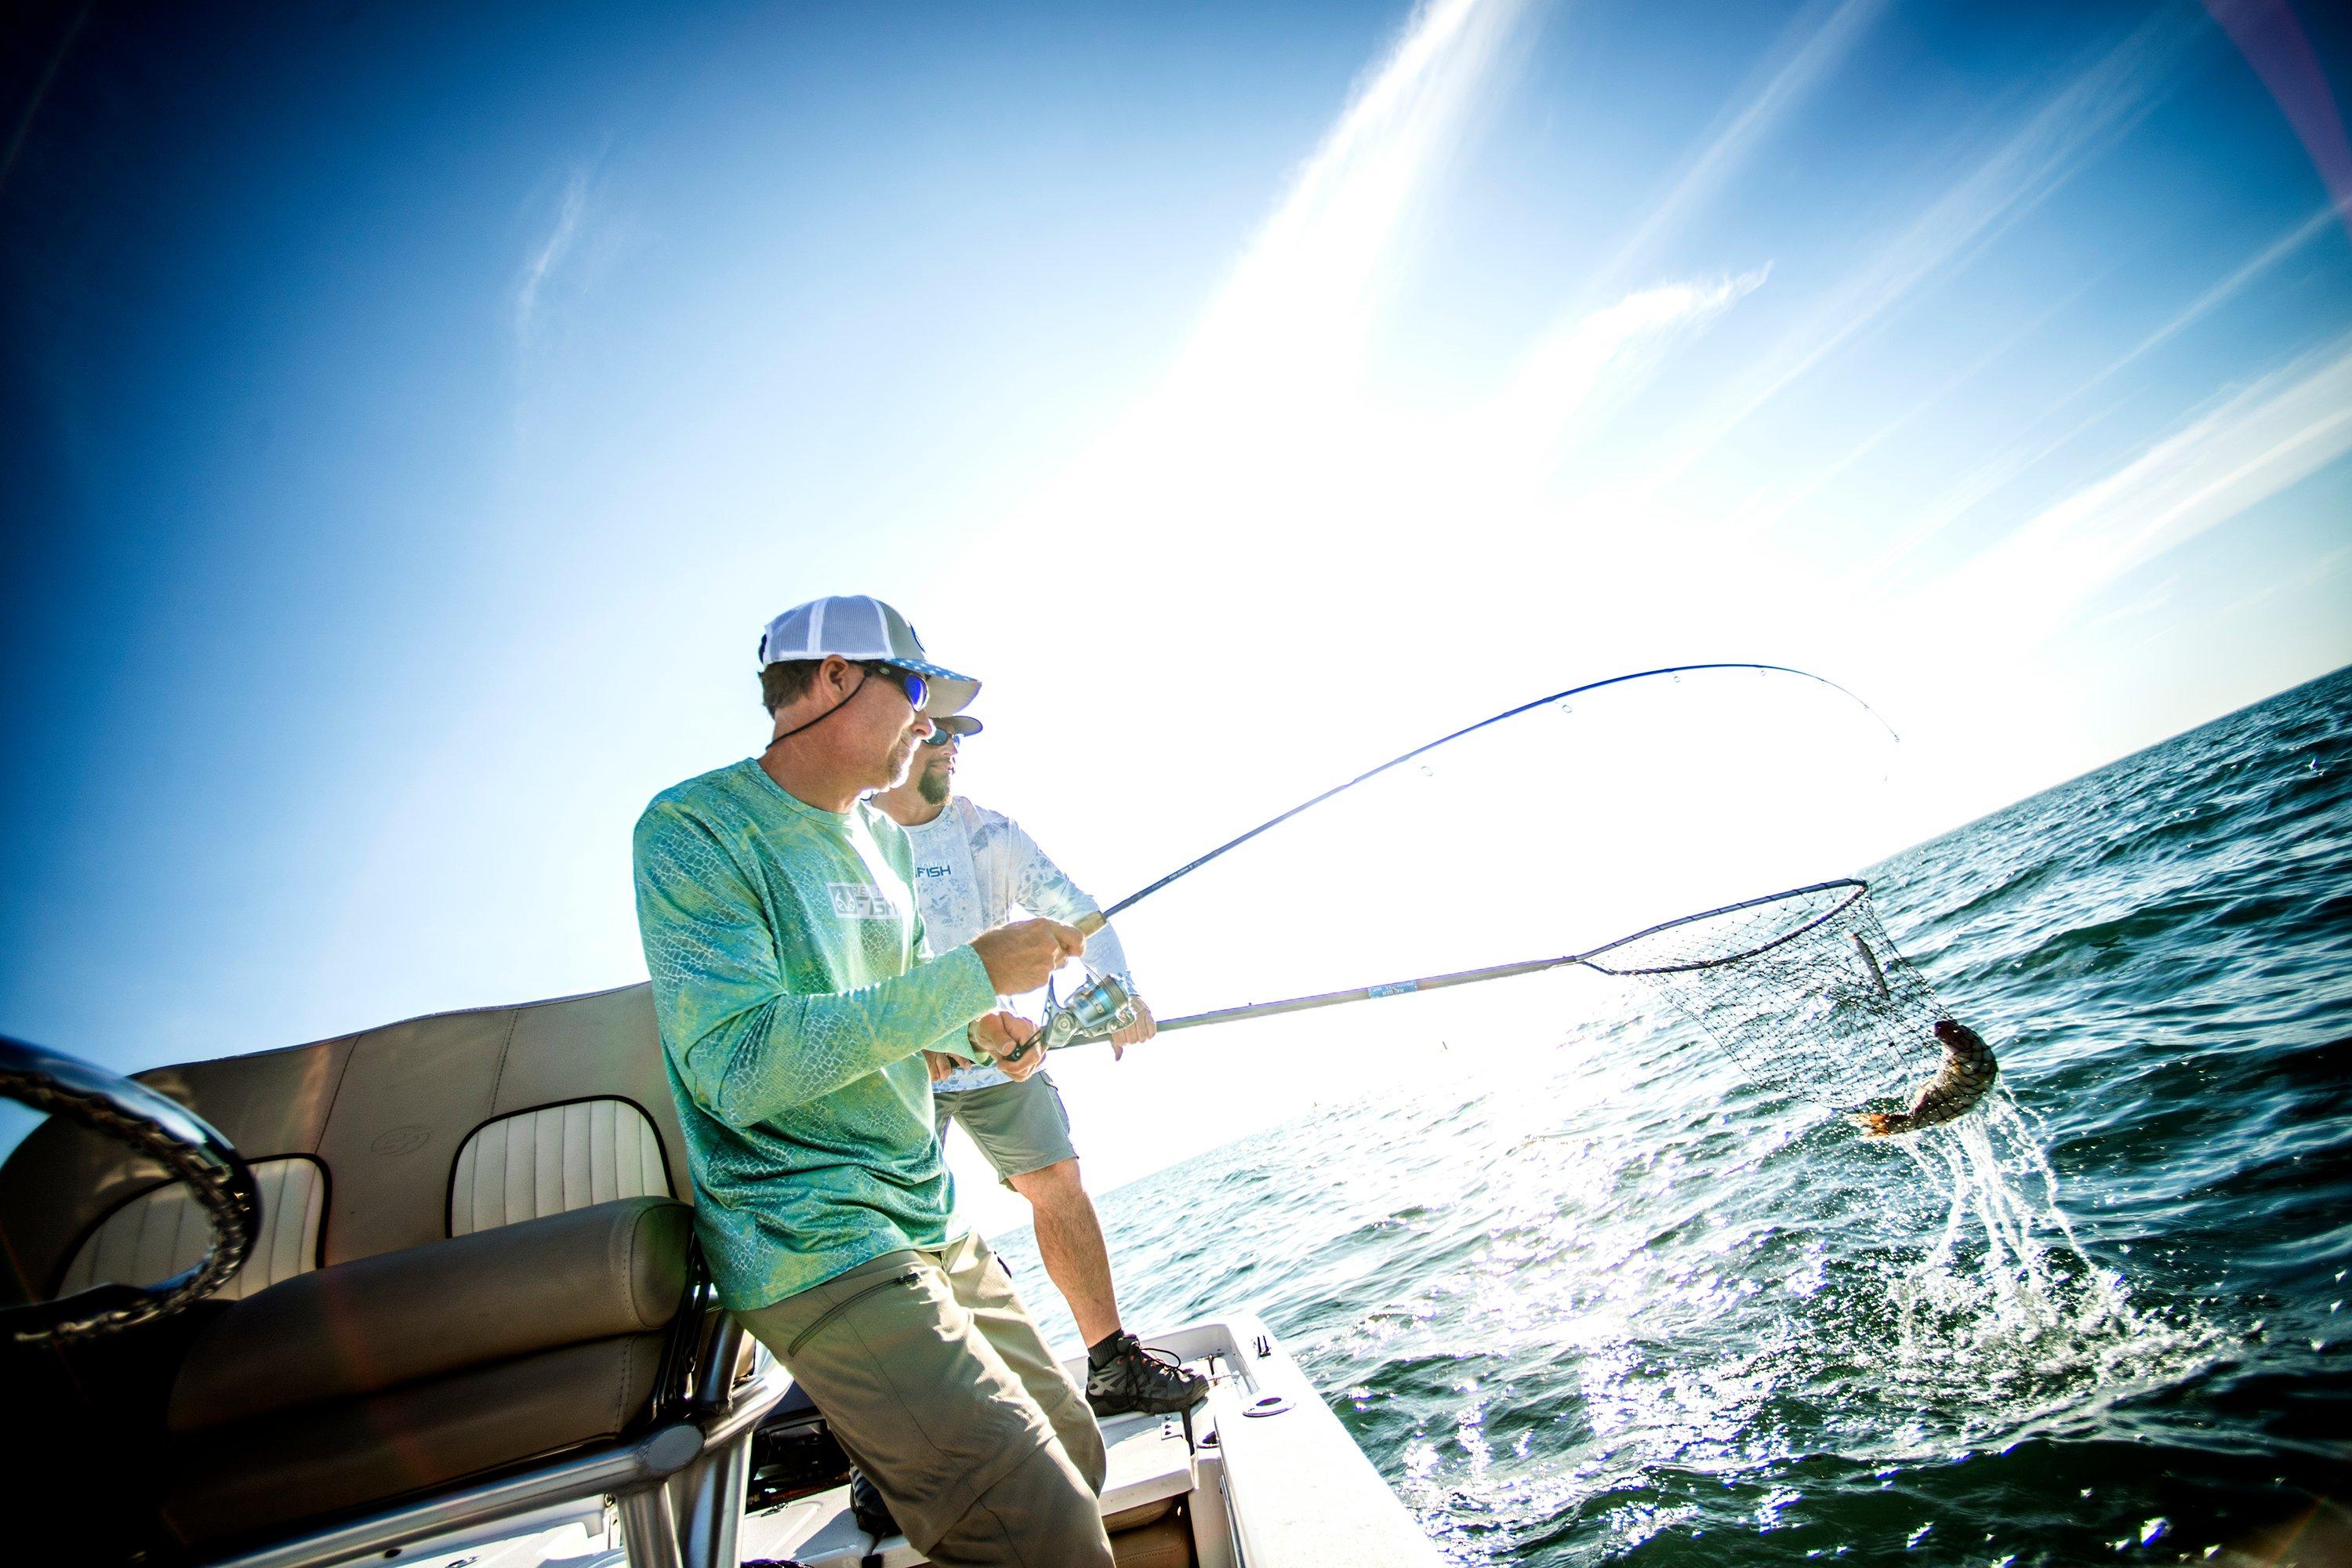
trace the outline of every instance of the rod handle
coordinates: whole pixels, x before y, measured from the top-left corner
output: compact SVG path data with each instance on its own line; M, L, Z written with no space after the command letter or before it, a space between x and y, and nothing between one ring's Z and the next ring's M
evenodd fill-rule
M1099 911L1087 913L1069 923L1083 935L1089 938L1103 929L1107 923L1106 918Z

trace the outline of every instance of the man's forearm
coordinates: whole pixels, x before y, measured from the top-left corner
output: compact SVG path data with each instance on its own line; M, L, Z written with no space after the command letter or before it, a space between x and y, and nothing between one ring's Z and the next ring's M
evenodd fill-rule
M680 1076L703 1108L729 1125L746 1126L819 1098L919 1051L950 1041L957 1055L971 1054L962 1034L967 1024L995 1006L995 995L977 954L966 946L895 977L847 992L809 995L780 994L719 1023L679 1054Z

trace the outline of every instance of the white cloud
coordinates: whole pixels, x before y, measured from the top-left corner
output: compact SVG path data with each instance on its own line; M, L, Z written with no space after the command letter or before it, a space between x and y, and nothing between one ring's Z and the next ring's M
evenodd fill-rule
M2092 597L2122 575L2239 514L2352 450L2352 333L2252 383L2111 473L2046 509L1906 603L1894 618L1903 625L1964 609L1975 637L2019 648L2066 628Z
M1823 21L1807 30L1801 21L1790 28L1790 37L1802 38L1769 73L1761 86L1727 119L1721 131L1681 170L1667 194L1650 212L1589 285L1595 293L1609 288L1643 263L1666 236L1719 193L1727 179L1847 58L1866 29L1885 8L1885 0L1843 0Z
M1916 515L1905 531L1853 574L1857 583L1875 578L1894 569L1925 544L2011 481L2106 420L2116 410L2112 401L2073 421L2053 437L2027 437L2012 442L1970 469ZM2248 284L2319 234L2334 228L2338 209L2330 203L2286 231L2117 358L2039 411L2026 427L2029 433L2048 424L2052 416L2074 405L2241 293Z
M2259 606L2277 598L2320 584L2335 575L2352 561L2352 544L2347 544L2326 553L2300 570L2250 592L2223 607L2222 616L2236 615Z
M2141 28L2057 92L1862 267L1824 292L1823 302L1784 335L1728 393L1671 436L1666 455L1652 467L1653 487L1661 487L1688 470L1763 406L1842 346L1882 324L1891 312L1924 289L1950 277L2128 132L2155 105L2191 31L2186 20L2172 15Z
M1797 484L1781 486L1769 501L1762 488L1727 520L1723 531L1735 535L1761 532L1817 495L1879 447L1946 402L1979 374L2027 340L2036 337L2051 320L2074 304L2091 285L2087 284L2063 297L2006 334L1840 457L1816 468Z
M531 342L538 320L541 293L546 282L575 246L585 222L589 205L590 171L584 166L573 170L568 176L555 219L548 234L528 257L515 288L515 331L518 342L527 345Z
M1547 494L1565 450L1656 370L1664 354L1763 284L1768 272L1658 284L1567 315L1532 342L1491 393L1454 407L1395 406L1363 371L1384 300L1382 284L1414 245L1413 212L1465 140L1475 107L1492 97L1518 6L1444 0L1423 8L1383 64L1366 79L1208 309L1166 379L1021 512L1038 545L1084 537L1088 546L1059 584L1066 592L1121 593L1143 573L1177 625L1186 605L1210 602L1257 619L1254 657L1335 656L1334 635L1352 639L1349 658L1394 658L1397 626L1417 596L1477 593L1495 559L1488 548L1564 539L1559 505ZM1160 701L1193 700L1226 649L1196 654ZM977 574L1022 555L996 545L971 563ZM1172 558L1159 541L1184 541ZM1442 534L1454 549L1427 549Z
M1465 440L1522 466L1542 465L1555 456L1580 418L1627 395L1655 368L1665 349L1681 333L1704 328L1769 279L1769 266L1714 283L1677 282L1629 293L1615 302L1553 328L1528 351L1499 395L1475 407L1460 424Z
M1194 331L1165 392L1171 399L1206 399L1229 408L1237 395L1265 402L1345 379L1357 364L1411 212L1461 141L1471 112L1491 85L1499 55L1524 10L1522 0L1431 0L1415 12L1391 55L1365 79Z
M2249 283L2322 232L2335 228L2340 209L2330 202L2264 247L2159 328L2054 405L2062 408L2116 375L2239 294Z

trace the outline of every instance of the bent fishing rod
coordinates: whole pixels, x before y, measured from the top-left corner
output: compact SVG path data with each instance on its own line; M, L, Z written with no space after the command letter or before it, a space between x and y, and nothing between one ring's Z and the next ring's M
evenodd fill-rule
M1718 669L1746 669L1794 676L1830 688L1855 702L1899 742L1900 735L1869 704L1839 683L1801 669L1760 662L1726 661L1661 667L1592 681L1528 701L1414 748L1316 795L1222 844L1102 910L1071 922L1082 934L1091 936L1120 912L1286 821L1377 776L1448 743L1549 704L1599 689L1657 677Z
M1713 661L1649 668L1588 682L1527 701L1416 747L1307 799L1204 853L1104 910L1070 922L1089 938L1116 915L1276 826L1371 779L1459 739L1547 706L1600 689L1660 677L1712 670L1745 670L1791 676L1830 688L1860 706L1899 743L1901 735L1863 699L1838 682L1801 668L1755 661ZM1602 950L1591 953L1565 955L1200 1014L1159 1023L1161 1031L1360 1001L1411 991L1442 989L1584 962ZM1097 983L1080 991L1047 1022L1048 1049L1107 1037L1110 1030L1132 1016L1131 1003L1121 987Z

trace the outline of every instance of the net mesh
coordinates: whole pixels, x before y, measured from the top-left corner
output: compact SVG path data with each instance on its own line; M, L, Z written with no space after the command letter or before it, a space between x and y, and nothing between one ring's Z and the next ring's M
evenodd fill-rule
M1670 921L1581 955L1580 962L1599 971L1640 981L1699 1026L1744 1074L1770 1087L1804 1093L1843 1110L1910 1094L1937 1069L1944 1052L1932 1028L1948 1016L1927 983L1888 940L1874 911L1865 884L1846 880L1801 889Z

